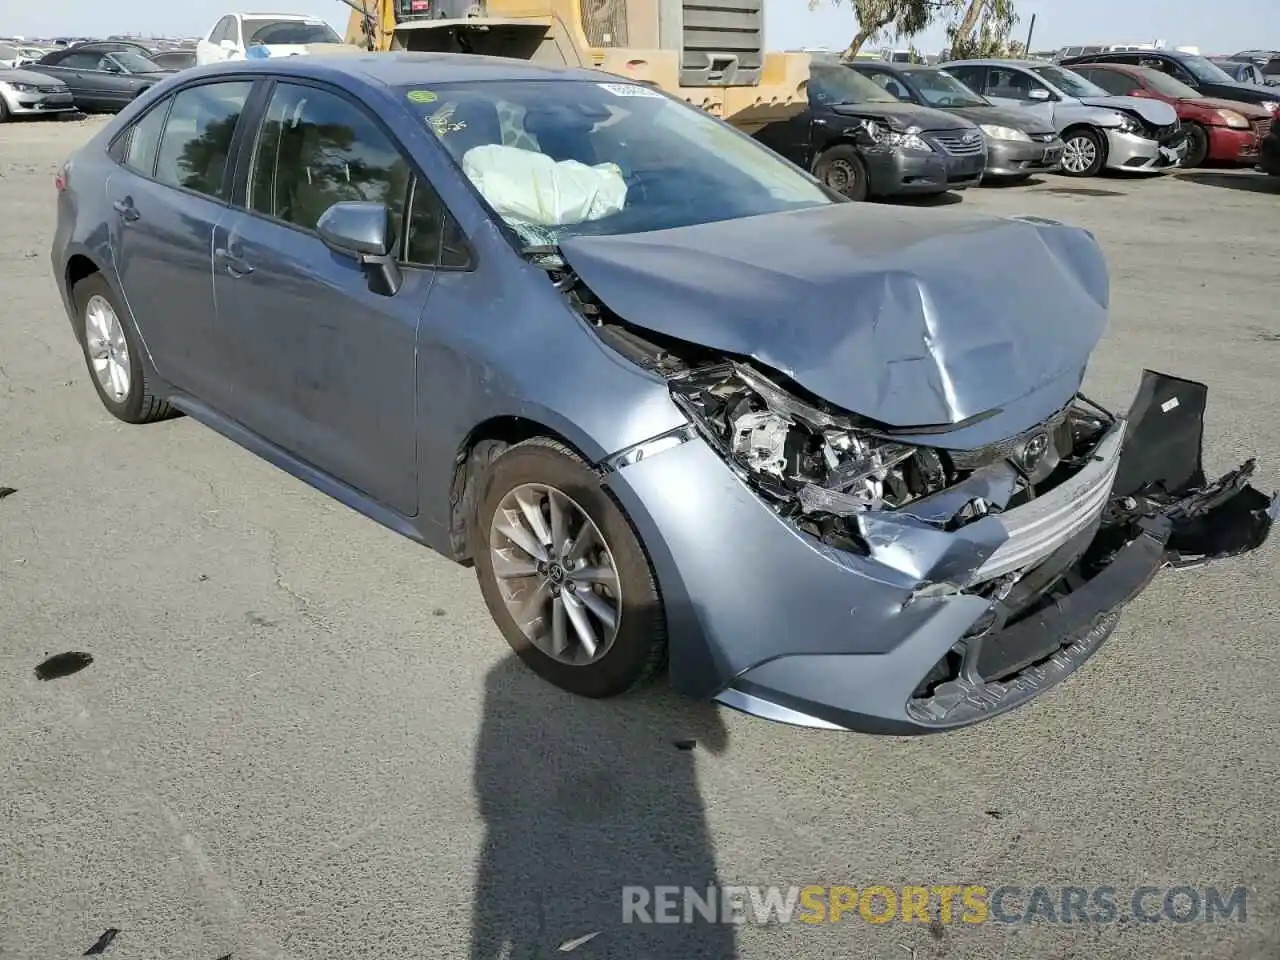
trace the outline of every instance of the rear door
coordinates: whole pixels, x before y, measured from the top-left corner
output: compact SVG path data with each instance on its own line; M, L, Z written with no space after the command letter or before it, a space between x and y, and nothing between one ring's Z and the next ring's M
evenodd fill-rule
M217 386L212 349L217 346L212 276L213 230L227 214L228 168L238 124L254 87L252 79L206 83L186 88L154 105L113 142L111 150L119 165L106 184L115 219L110 223L111 243L120 283L159 375L179 389L207 402Z
M971 89L980 94L986 95L987 67L982 65L964 65L954 66L946 65L943 70L959 80Z
M229 415L269 441L404 516L417 513L417 420L416 341L419 322L434 282L439 225L418 229L402 254L404 285L391 297L370 290L369 276L355 260L333 253L316 234L317 220L336 201L384 202L398 224L411 203L422 213L439 207L428 187L417 179L394 137L364 106L336 89L294 81L276 83L251 146L242 159L237 200L243 207L219 225L214 234L214 285L223 350L219 403Z

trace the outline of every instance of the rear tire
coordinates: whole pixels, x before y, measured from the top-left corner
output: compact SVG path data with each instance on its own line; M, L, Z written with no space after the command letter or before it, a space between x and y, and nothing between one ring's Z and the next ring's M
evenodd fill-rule
M168 418L174 413L169 403L153 394L143 366L141 346L109 285L99 272L78 281L71 294L77 311L77 331L91 381L102 403L111 414L126 423L141 424Z
M8 109L7 104L2 96L0 96L0 123L3 123L10 119L9 109Z
M1188 145L1187 152L1182 162L1181 166L1185 168L1200 167L1206 162L1209 152L1209 136L1207 131L1201 124L1192 122L1187 125Z
M564 690L586 697L603 698L625 693L649 679L665 659L667 636L665 613L649 560L629 521L586 464L571 449L552 439L536 438L511 447L493 461L481 479L476 516L470 524L471 551L485 603L512 650L539 676ZM598 613L612 611L613 629ZM580 544L586 552L574 554Z
M1064 152L1061 170L1064 175L1074 177L1095 177L1102 169L1107 159L1107 145L1103 136L1096 130L1090 127L1077 127L1063 134Z
M817 159L814 165L814 173L826 186L854 201L865 201L870 191L866 166L855 147L847 144L838 144L824 151Z

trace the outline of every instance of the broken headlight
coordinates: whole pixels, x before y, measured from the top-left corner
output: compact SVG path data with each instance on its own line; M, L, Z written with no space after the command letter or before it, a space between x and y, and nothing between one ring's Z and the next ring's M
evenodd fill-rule
M698 371L672 382L675 399L722 454L753 485L787 512L847 516L866 510L896 508L945 488L949 481L945 464L935 450L893 442L874 436L854 418L823 410L792 395L752 368L738 363Z

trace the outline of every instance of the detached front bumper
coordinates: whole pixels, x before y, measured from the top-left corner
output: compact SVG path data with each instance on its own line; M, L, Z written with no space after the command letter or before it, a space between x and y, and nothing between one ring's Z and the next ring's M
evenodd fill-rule
M1114 130L1107 130L1108 150L1106 168L1113 170L1142 171L1160 171L1173 169L1178 166L1186 155L1187 145L1184 138L1164 144L1135 134L1120 133Z
M1205 482L1200 453L1205 387L1148 372L1128 420L1096 446L1097 463L1039 499L951 530L895 510L864 526L870 546L866 555L840 551L800 533L766 507L697 437L609 474L610 482L648 544L668 611L672 677L676 688L768 719L800 725L893 734L921 734L963 727L1014 709L1076 671L1110 635L1124 606L1142 591L1161 567L1241 554L1264 543L1277 513L1277 502L1248 485L1252 462L1212 484Z

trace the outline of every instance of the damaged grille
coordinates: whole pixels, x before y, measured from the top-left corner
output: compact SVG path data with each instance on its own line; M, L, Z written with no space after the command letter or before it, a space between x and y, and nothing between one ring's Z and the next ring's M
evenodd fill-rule
M999 515L997 521L1005 527L1008 538L975 573L973 583L985 582L1029 566L1043 559L1098 520L1109 499L1118 469L1125 432L1125 421L1117 419L1095 449L1091 462L1070 479L1023 505Z
M954 156L972 156L981 153L984 148L984 142L981 134L976 131L968 131L963 133L926 133L928 137L948 153Z
M1272 125L1272 119L1268 118L1261 120L1257 120L1253 122L1253 129L1259 139L1266 138L1270 133Z

